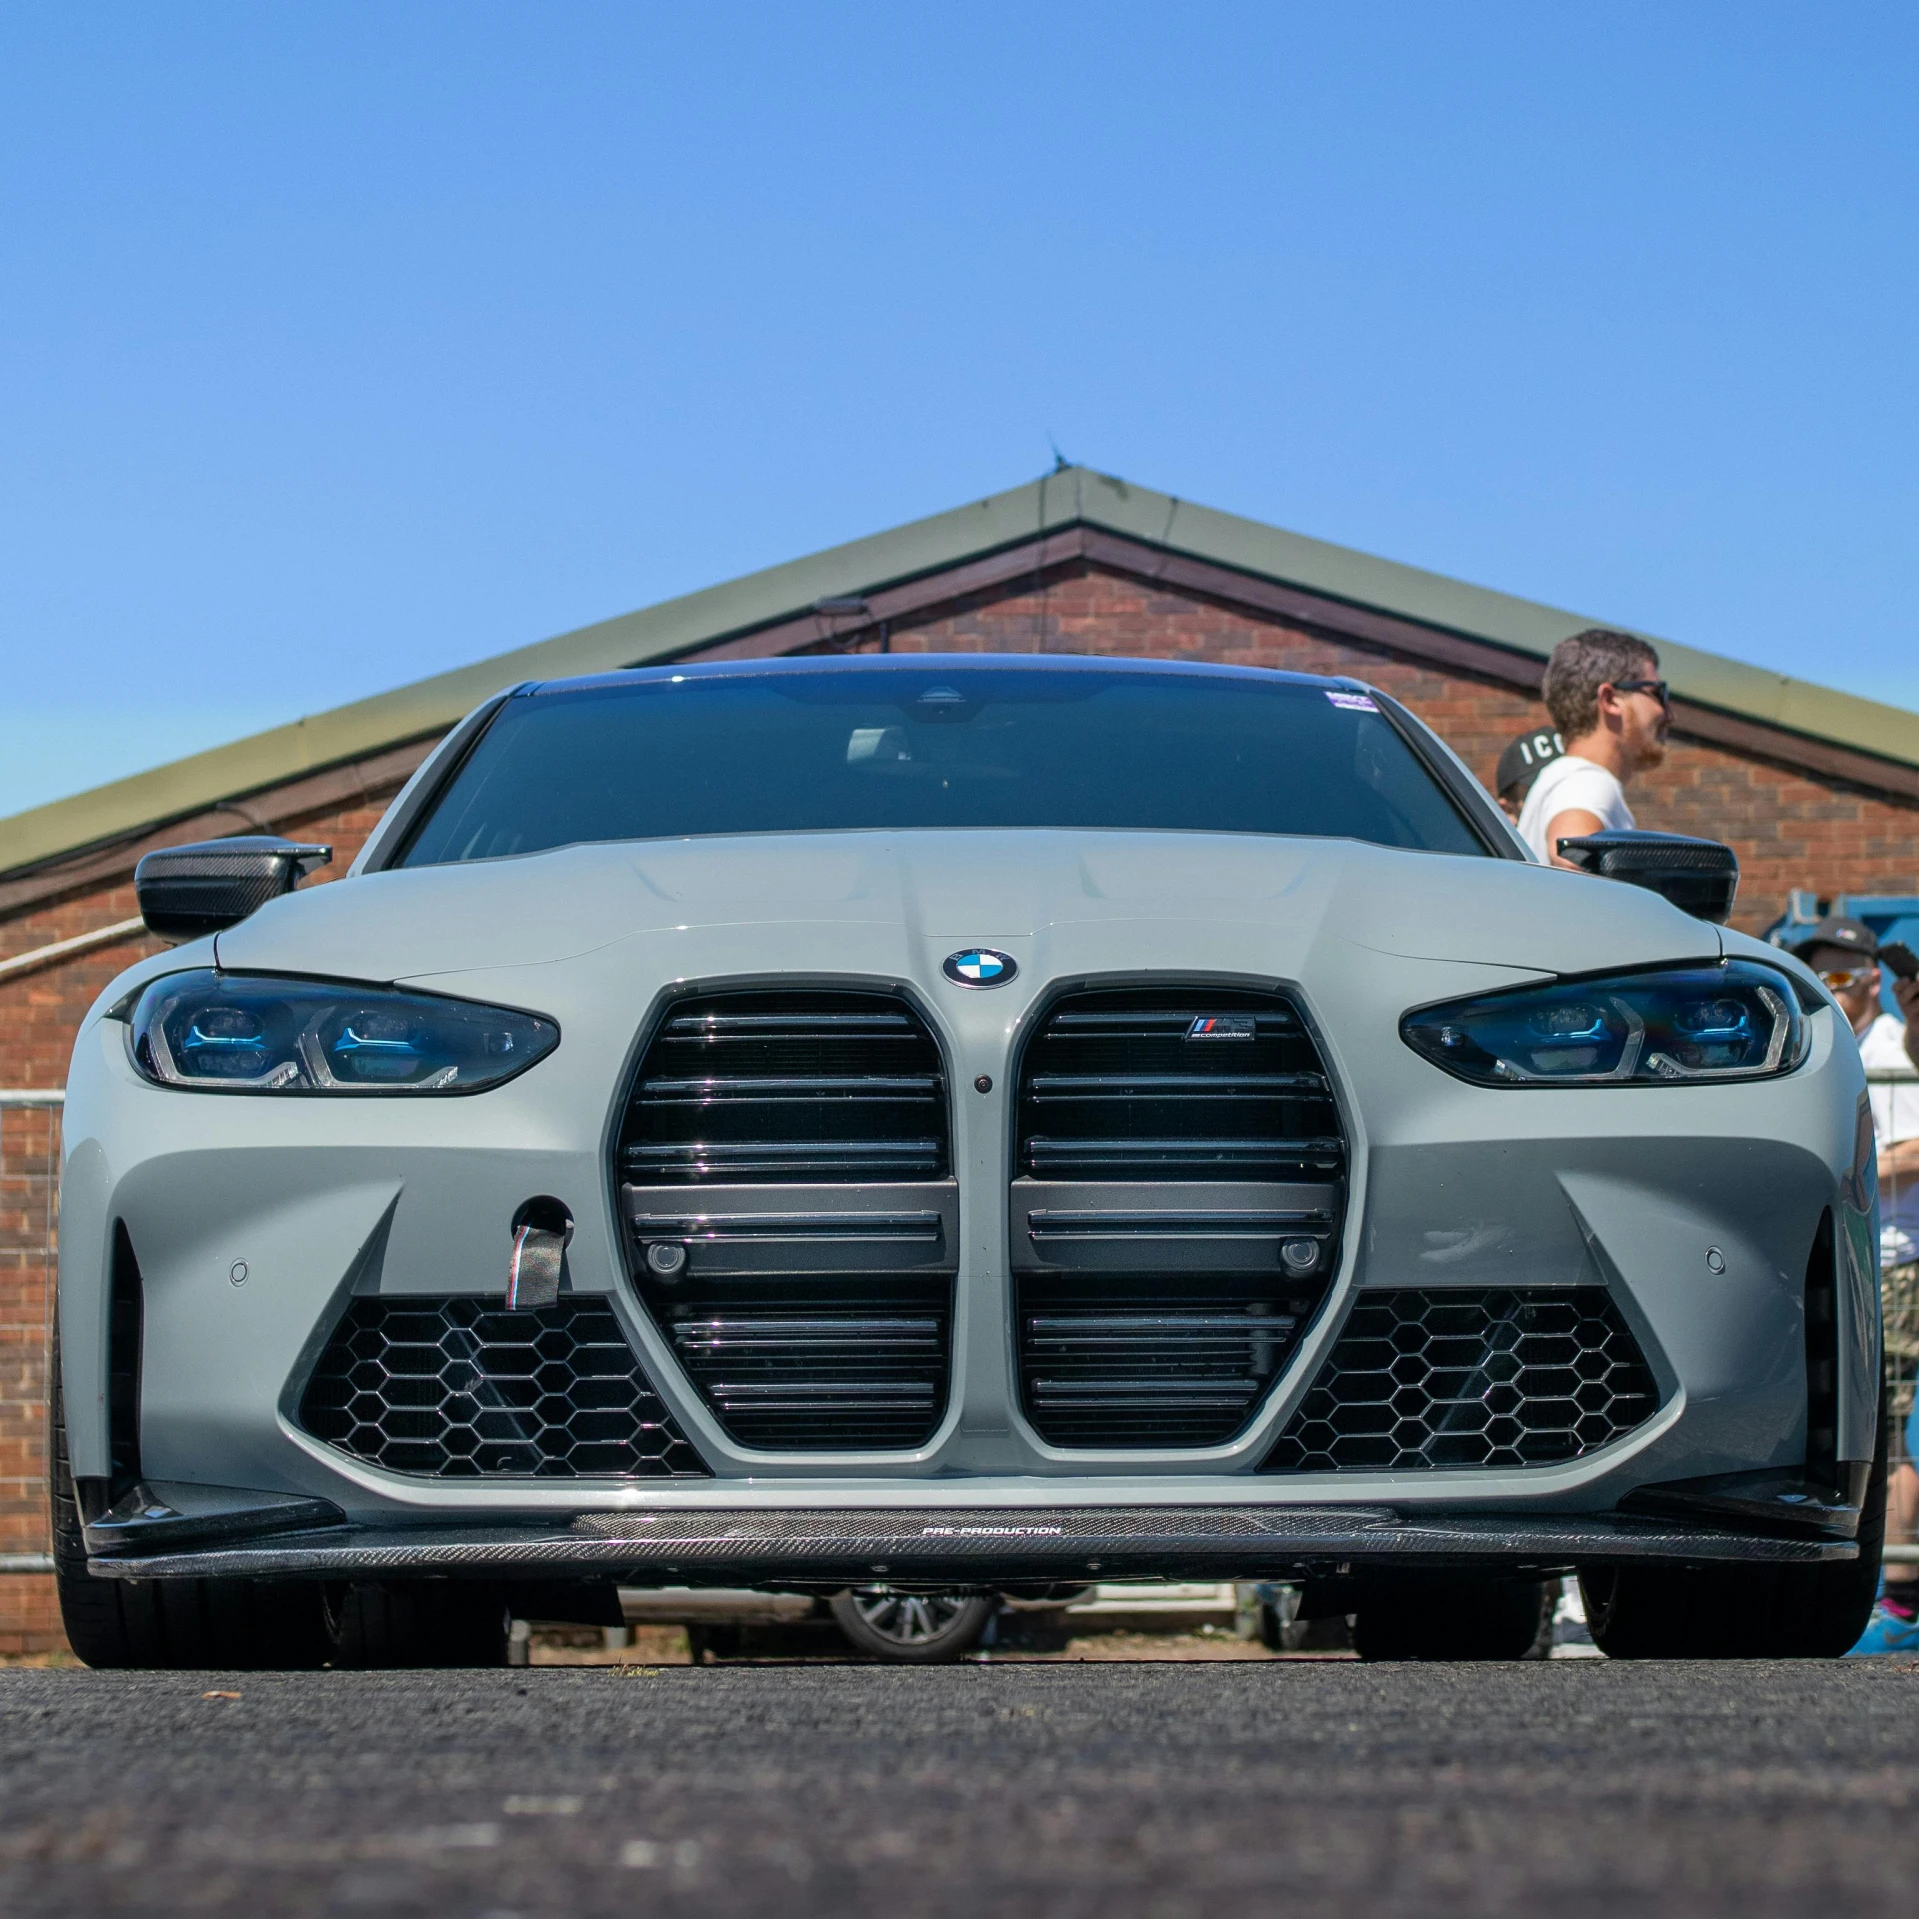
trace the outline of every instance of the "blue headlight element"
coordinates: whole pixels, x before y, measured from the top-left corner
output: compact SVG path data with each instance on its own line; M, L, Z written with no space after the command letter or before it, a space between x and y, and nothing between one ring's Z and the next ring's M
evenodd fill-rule
M1762 1078L1788 1072L1802 1062L1811 1036L1792 985L1782 974L1751 961L1736 961L1562 982L1475 997L1409 1013L1401 1020L1401 1035L1414 1050L1461 1079L1484 1086L1697 1084Z
M164 976L145 988L131 1014L130 1041L134 1063L146 1077L162 1085L200 1090L253 1093L461 1094L486 1089L514 1076L554 1049L560 1037L556 1024L541 1017L450 998L341 983L199 971Z

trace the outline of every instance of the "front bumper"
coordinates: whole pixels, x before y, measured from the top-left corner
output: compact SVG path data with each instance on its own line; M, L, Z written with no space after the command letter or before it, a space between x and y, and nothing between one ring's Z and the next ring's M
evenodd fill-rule
M1818 1564L1857 1558L1850 1538L1726 1528L1647 1515L1410 1514L1386 1506L1322 1505L1285 1508L1224 1505L1175 1508L723 1512L581 1515L567 1524L441 1528L320 1527L198 1546L133 1540L88 1562L96 1576L137 1579L238 1577L343 1581L455 1576L516 1581L594 1578L628 1584L832 1588L876 1580L955 1587L1122 1578L1293 1580L1443 1569L1541 1575L1621 1562Z
M937 1029L954 1088L953 1159L958 1186L950 1399L927 1443L889 1454L753 1451L720 1426L632 1290L609 1167L609 1127L654 1002L640 981L764 979L764 929L629 941L541 970L538 993L511 967L430 982L500 1004L538 998L567 1034L558 1052L512 1084L468 1100L382 1102L219 1098L154 1089L132 1072L119 1026L97 1018L80 1037L70 1087L60 1306L69 1439L76 1476L105 1483L115 1469L108 1422L108 1298L116 1231L129 1234L145 1287L138 1426L140 1471L180 1486L247 1485L330 1504L353 1529L312 1548L323 1553L450 1552L463 1539L538 1563L576 1553L644 1582L649 1538L711 1539L717 1582L778 1577L771 1543L796 1515L897 1534L930 1564L939 1538L906 1525L984 1526L1028 1505L1079 1514L1107 1545L1028 1546L1054 1577L1084 1577L1088 1556L1167 1576L1278 1575L1296 1515L1368 1514L1296 1551L1338 1559L1456 1536L1461 1554L1571 1563L1677 1539L1680 1554L1749 1556L1736 1541L1767 1534L1730 1516L1693 1527L1606 1518L1645 1484L1795 1466L1806 1458L1805 1253L1823 1213L1864 1218L1854 1158L1858 1065L1833 1044L1828 1016L1806 1067L1764 1087L1508 1093L1455 1084L1404 1048L1381 1013L1481 986L1488 968L1390 954L1325 937L1326 952L1290 953L1252 924L1152 922L1135 936L1166 976L1294 981L1319 1022L1352 1148L1346 1236L1324 1309L1258 1417L1230 1444L1174 1451L1068 1449L1046 1443L1023 1413L1009 1351L1015 1281L1009 1249L1014 1069L1028 1016L1054 982L1107 977L1114 926L1061 926L1019 941L1020 979L1002 994L968 995L941 983L938 960L958 936L843 928L841 984L909 989ZM604 1304L706 1475L637 1485L608 1478L434 1477L372 1465L302 1427L299 1402L332 1326L353 1301L498 1296L516 1208L531 1195L556 1195L573 1213L568 1292ZM1603 1288L1649 1358L1659 1409L1626 1436L1560 1465L1418 1472L1261 1469L1361 1301L1404 1289ZM1870 1454L1877 1378L1877 1312L1869 1263L1855 1262L1839 1316L1839 1460ZM184 1562L244 1574L255 1545L137 1546L129 1535L98 1553L102 1572L146 1577ZM1244 1514L1244 1531L1191 1542L1181 1530L1193 1513ZM875 1578L863 1529L833 1564ZM1148 1514L1137 1534L1107 1524L1123 1510ZM690 1578L676 1558L655 1577Z

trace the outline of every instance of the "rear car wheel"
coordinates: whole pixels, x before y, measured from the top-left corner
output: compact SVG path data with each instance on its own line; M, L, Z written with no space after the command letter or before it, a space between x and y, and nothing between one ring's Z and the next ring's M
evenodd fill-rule
M308 1670L320 1668L329 1654L320 1590L316 1585L258 1580L120 1580L91 1576L64 1428L56 1339L49 1393L49 1456L51 1461L55 1580L65 1633L75 1654L90 1667L133 1669Z
M1611 1658L1628 1659L1837 1658L1856 1644L1870 1617L1877 1591L1886 1520L1888 1441L1885 1396L1882 1392L1876 1452L1862 1507L1856 1560L1826 1565L1764 1565L1674 1569L1631 1567L1582 1570L1580 1581L1594 1643Z
M1556 1599L1558 1583L1476 1577L1396 1581L1366 1588L1356 1612L1352 1643L1361 1660L1382 1661L1521 1660L1535 1649L1550 1596Z
M995 1600L984 1596L898 1592L888 1587L865 1587L842 1593L830 1600L832 1613L843 1634L858 1651L876 1659L907 1663L942 1663L959 1659L977 1644L995 1610Z
M386 1584L364 1583L329 1590L327 1612L335 1666L365 1669L504 1667L507 1663L511 1616L501 1592L491 1585L447 1580L421 1580Z

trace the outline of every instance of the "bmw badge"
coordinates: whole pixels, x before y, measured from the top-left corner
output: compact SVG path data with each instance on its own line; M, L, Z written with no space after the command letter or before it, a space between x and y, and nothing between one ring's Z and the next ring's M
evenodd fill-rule
M1018 970L1015 960L1004 952L982 948L963 950L946 957L942 969L946 977L956 984L967 987L987 987L1005 984L1014 978Z

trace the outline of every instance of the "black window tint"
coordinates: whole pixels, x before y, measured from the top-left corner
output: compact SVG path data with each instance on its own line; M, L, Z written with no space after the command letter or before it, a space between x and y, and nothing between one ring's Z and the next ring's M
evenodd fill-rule
M508 702L417 834L402 864L422 865L524 854L576 842L807 830L1026 827L1192 830L1354 838L1399 847L1476 855L1487 850L1393 727L1364 697L1301 683L1241 676L921 666L651 678L522 695Z

